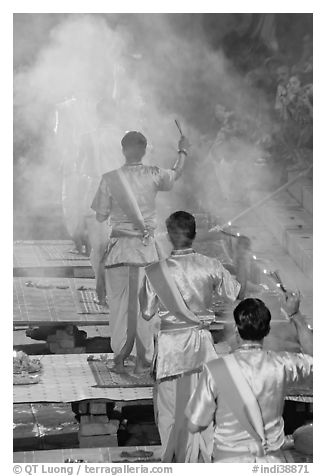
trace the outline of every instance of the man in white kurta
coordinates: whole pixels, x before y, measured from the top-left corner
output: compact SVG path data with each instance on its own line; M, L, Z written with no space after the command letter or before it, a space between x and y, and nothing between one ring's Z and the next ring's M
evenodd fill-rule
M184 159L187 154L187 140L183 137L179 140L178 159L172 169L164 169L154 166L143 165L142 159L145 154L147 142L145 137L139 132L131 131L126 134L121 141L123 153L127 162L119 169L115 171L115 177L121 181L121 187L112 181L112 172L104 174L92 204L92 209L96 211L96 217L101 223L109 218L112 229L104 262L106 270L106 278L107 294L110 308L111 346L115 356L116 371L124 372L124 362L131 352L135 342L137 355L136 371L140 371L150 364L154 351L152 326L140 318L138 299L138 294L143 275L144 266L159 260L158 247L154 235L157 223L156 218L155 199L158 192L171 190L176 180L180 177L184 163Z
M106 305L105 270L101 261L108 243L110 232L110 225L108 221L100 222L96 220L95 212L90 207L104 172L110 170L117 168L123 162L119 158L120 144L116 139L120 131L113 124L104 124L96 129L89 131L82 136L79 151L79 159L81 172L79 180L79 203L85 222L90 249L90 261L95 275L97 299L100 305Z
M214 292L232 302L236 300L241 289L245 287L245 277L241 269L241 285L222 265L217 259L208 257L195 252L191 247L196 233L194 217L188 213L182 211L173 213L167 220L168 233L174 248L170 257L164 261L168 275L158 277L155 283L149 272L155 265L145 269L146 276L140 292L140 302L144 319L151 319L161 306L160 318L161 324L157 339L157 353L154 366L156 375L155 404L157 411L157 421L161 439L163 462L195 462L200 458L206 460L210 457L212 440L212 428L195 436L188 432L184 412L184 408L197 384L203 363L215 358L216 356L212 338L207 326L214 318L212 307ZM190 322L181 310L173 312L171 307L177 308L169 300L169 296L171 281L176 286L186 307L192 314L194 322ZM162 290L158 289L165 278Z
M268 333L271 316L269 310L261 300L250 298L241 302L234 312L240 343L238 349L228 356L235 360L237 369L230 367L231 372L225 376L222 357L214 360L205 365L196 389L186 408L186 414L189 420L189 428L195 434L214 423L214 440L212 461L217 463L228 462L282 462L279 451L284 442L284 425L282 414L287 385L299 382L302 384L312 371L312 357L307 354L312 352L312 334L298 310L293 313L293 304L285 304L290 312L290 317L297 329L297 334L303 353L279 352L263 350L263 339ZM258 418L251 418L249 427L245 424L249 409L242 416L238 409L250 408L244 387L240 383L243 377L259 410ZM234 396L238 390L243 400L240 405L235 404ZM227 385L228 376L234 379L234 388ZM259 432L261 438L255 439ZM252 428L256 429L252 435Z

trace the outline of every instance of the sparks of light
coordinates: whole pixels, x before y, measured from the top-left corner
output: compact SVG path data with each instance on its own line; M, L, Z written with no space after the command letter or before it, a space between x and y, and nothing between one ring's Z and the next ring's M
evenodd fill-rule
M253 254L253 259L256 260L258 258L254 255ZM265 271L265 270L264 269L264 271Z
M229 220L228 225L228 226L232 226L230 225L232 224Z
M267 274L267 270L265 268L263 271L264 274Z
M240 235L240 233L237 233L238 238Z
M58 130L59 121L59 117L58 110L56 110L55 113L55 122L54 133L57 134Z

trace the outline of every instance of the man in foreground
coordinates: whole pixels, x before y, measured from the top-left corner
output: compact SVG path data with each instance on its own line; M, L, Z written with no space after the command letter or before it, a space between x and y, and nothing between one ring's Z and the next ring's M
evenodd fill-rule
M188 404L185 413L189 420L188 429L195 434L214 423L214 442L212 456L213 462L280 462L280 449L284 442L284 424L282 416L286 384L297 382L299 378L306 377L312 372L312 357L306 354L312 353L312 335L299 311L299 300L292 295L288 295L283 307L295 325L303 353L277 352L263 350L263 339L269 334L271 316L270 311L260 299L249 298L242 301L233 311L240 345L238 349L232 353L212 361L205 365L197 387Z
M157 353L154 363L156 382L154 401L157 411L157 422L161 438L163 462L197 462L200 457L204 462L210 459L212 440L212 426L201 433L192 435L187 429L187 423L184 413L184 409L197 384L203 363L216 358L212 337L208 329L209 323L215 319L211 309L215 292L232 302L243 295L246 287L246 270L239 267L236 281L218 260L196 253L191 247L196 235L196 226L194 217L187 212L179 211L172 214L166 221L168 235L174 249L169 258L145 268L146 277L140 292L141 309L144 319L149 320L156 315L160 304L163 310L160 314L161 324L157 339Z
M111 346L115 356L115 371L120 372L125 372L124 362L130 354L135 342L137 354L136 372L140 372L150 365L153 354L153 333L149 324L140 318L138 298L138 294L143 275L144 266L159 260L158 248L154 235L156 220L155 199L158 191L168 191L172 189L175 182L181 175L187 153L188 141L184 136L180 138L178 152L178 158L173 168L168 170L153 166L143 165L142 160L146 152L147 140L140 132L131 131L124 136L121 142L123 154L126 160L125 164L120 168L103 175L102 179L92 204L92 209L96 211L96 218L99 222L103 222L109 218L112 229L106 254L103 261L105 267L107 292L110 310Z

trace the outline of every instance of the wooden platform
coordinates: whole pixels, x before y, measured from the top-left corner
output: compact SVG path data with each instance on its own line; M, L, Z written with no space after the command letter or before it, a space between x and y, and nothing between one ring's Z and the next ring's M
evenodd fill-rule
M87 354L66 354L62 355L47 355L35 357L42 359L43 369L40 374L41 380L39 384L23 385L13 385L13 403L20 403L45 402L68 402L79 401L87 399L105 399L115 401L129 401L152 400L153 393L151 387L118 388L96 388L96 382L89 364L87 363ZM95 356L100 354L91 354Z
M109 318L108 311L94 303L95 291L95 280L82 278L34 278L30 279L19 277L13 279L14 283L13 290L14 294L13 319L15 326L37 326L57 324L72 324L85 326L94 325L108 324Z
M39 451L17 452L13 454L13 463L62 463L69 458L75 460L81 459L90 463L123 463L127 459L120 453L125 452L133 452L137 450L141 450L153 452L153 456L149 457L151 461L147 460L149 462L154 462L154 460L160 460L161 450L161 446L143 446L139 447L125 447L95 448L67 449L44 451ZM284 459L283 463L312 463L312 457L308 457L292 449L287 449L282 451L282 456ZM133 463L146 462L146 459L137 459L133 458L128 462ZM75 467L78 468L78 462Z
M17 404L13 405L13 443L14 451L49 450L69 447L74 448L78 447L78 436L79 424L76 419L70 403L29 403L27 404Z
M47 402L68 402L79 401L87 399L105 399L113 401L137 401L152 400L153 396L153 388L135 385L134 387L96 388L97 383L93 374L91 367L87 361L87 354L65 354L63 355L51 355L37 356L42 359L43 369L40 374L41 378L40 382L36 384L26 385L14 385L13 390L13 403L20 403ZM312 396L298 395L296 396L292 388L291 395L286 399L308 403L312 403ZM101 354L91 354L95 357ZM108 356L113 358L113 353Z
M77 459L81 459L90 463L106 463L123 462L126 458L120 454L123 452L133 452L137 450L141 450L154 453L153 454L148 462L160 461L161 453L161 446L148 446L126 447L122 447L99 448L66 449L45 451L39 451L17 452L13 454L13 463L63 463L68 458L76 460ZM146 462L146 459L131 458L129 463L138 462Z
M73 277L85 278L95 277L88 257L79 254L71 253L71 251L74 247L73 242L68 240L38 240L36 241L18 241L14 242L13 270L13 275L17 277L38 277L42 276L53 277Z

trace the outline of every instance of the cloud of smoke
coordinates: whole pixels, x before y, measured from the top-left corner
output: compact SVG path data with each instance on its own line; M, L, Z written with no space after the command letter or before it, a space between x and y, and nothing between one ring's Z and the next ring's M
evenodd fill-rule
M269 131L270 124L263 96L257 102L257 95L236 72L221 51L213 51L205 39L199 17L164 14L92 15L72 14L30 15L33 20L33 32L26 27L27 19L23 16L17 17L15 33L14 124L15 178L15 203L20 206L24 204L32 209L39 208L46 203L60 203L63 176L74 189L80 160L82 139L89 136L93 149L100 146L102 153L94 174L99 176L123 162L119 144L124 131L134 129L143 131L148 138L149 144L146 162L169 167L175 158L178 135L174 122L175 116L179 119L192 144L192 157L187 165L184 178L178 183L172 194L161 194L159 201L164 218L169 211L178 208L195 209L199 206L214 213L220 196L218 176L221 172L220 162L223 155L226 170L230 161L238 165L230 183L237 183L237 187L232 189L232 194L241 200L251 183L260 181L263 173L252 165L262 154L262 150L247 132L235 143L226 142L221 150L213 144L219 124L215 114L215 104L222 104L245 121L254 122L258 113L263 135ZM78 213L76 205L78 198L73 194L66 199L72 203L71 213ZM35 46L40 43L41 47L35 52ZM224 183L228 184L225 171Z

